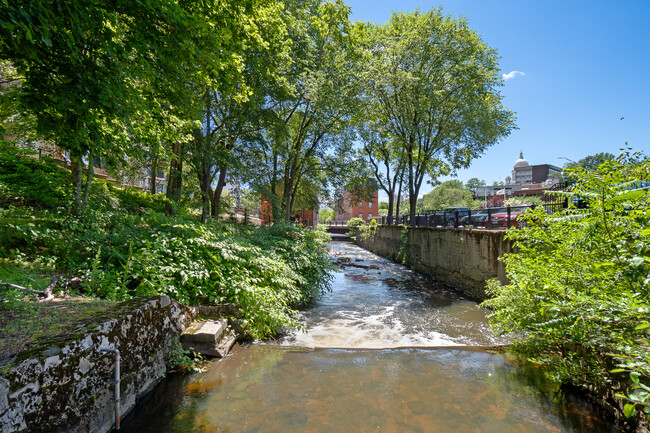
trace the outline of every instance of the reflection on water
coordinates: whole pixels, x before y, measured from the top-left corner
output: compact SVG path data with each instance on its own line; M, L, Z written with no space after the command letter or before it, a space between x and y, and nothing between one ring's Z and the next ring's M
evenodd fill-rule
M254 345L237 349L233 355L215 364L213 368L190 383L193 392L187 392L185 404L159 426L141 425L137 431L162 433L167 432L402 432L608 432L615 430L590 413L585 405L553 394L552 390L530 386L518 378L520 372L500 355L464 349L393 349L371 350L282 348L274 345Z
M515 365L501 354L460 346L486 346L508 342L490 333L484 313L476 304L452 290L401 266L386 261L349 244L333 243L334 255L348 257L353 266L346 266L336 275L332 292L300 314L300 319L307 329L306 333L291 331L277 345L260 342L247 347L237 347L228 358L214 363L210 371L190 378L176 378L155 391L151 399L125 421L122 431L129 433L290 432L585 432L595 433L617 431L583 402L560 394L554 384L544 382L534 369Z

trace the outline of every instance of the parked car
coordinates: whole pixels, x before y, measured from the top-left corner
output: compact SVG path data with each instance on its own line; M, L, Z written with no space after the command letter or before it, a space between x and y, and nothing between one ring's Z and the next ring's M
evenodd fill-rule
M519 205L510 207L510 226L516 225L521 226L523 223L523 221L518 221L519 217L523 214L529 209L533 208L533 205ZM490 220L491 222L492 228L508 227L508 213L506 208L503 212L497 213L492 215Z
M470 212L469 208L465 207L446 207L435 213L430 217L431 221L430 225L437 226L454 226L456 222L456 213L458 213L459 222L462 217L468 216Z
M506 212L506 208L502 207L492 207L470 212L472 214L464 217L460 221L460 223L465 226L467 225L478 226L485 226L488 221L488 216L503 212Z

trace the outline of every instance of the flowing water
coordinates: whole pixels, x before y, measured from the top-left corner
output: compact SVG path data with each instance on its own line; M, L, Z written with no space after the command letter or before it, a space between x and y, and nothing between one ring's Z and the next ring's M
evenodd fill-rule
M176 377L155 391L148 402L139 406L125 423L122 431L166 433L195 432L557 432L611 432L617 430L601 418L594 408L577 398L558 392L556 385L544 381L534 368L517 364L493 348L508 343L508 339L491 334L483 311L474 302L448 287L348 243L332 242L332 255L342 270L335 273L331 292L302 312L299 318L307 332L288 330L284 338L272 343L262 341L246 347L237 347L229 357L213 364L208 372L188 378Z

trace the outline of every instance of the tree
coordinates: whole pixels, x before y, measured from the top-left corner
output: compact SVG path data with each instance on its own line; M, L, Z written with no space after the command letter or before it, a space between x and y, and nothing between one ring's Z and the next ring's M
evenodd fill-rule
M489 316L493 325L515 337L514 348L536 363L544 366L544 371L553 378L583 386L618 386L619 380L611 369L612 361L631 373L634 383L646 383L650 375L649 340L647 330L650 325L648 298L650 291L648 276L650 268L650 160L638 154L626 154L606 162L594 170L576 169L574 173L576 183L567 194L571 198L588 199L589 207L583 209L569 208L562 214L549 215L540 207L525 214L526 228L508 231L508 237L514 241L514 252L505 257L508 285L492 281L488 285L490 298L482 304L492 310ZM630 392L626 413L633 414L636 408L648 409L647 394ZM612 394L627 390L612 389Z
M329 221L333 221L334 219L334 212L330 209L321 209L319 212L319 221L324 222Z
M573 168L580 167L588 171L593 171L597 169L600 165L608 161L616 159L616 156L610 153L606 152L603 152L587 156L581 159L577 162L569 162L565 164L565 168Z
M35 116L38 133L71 153L75 208L78 213L84 210L93 174L92 164L96 157L111 153L121 160L128 154L142 151L141 140L151 136L173 142L185 140L188 124L196 119L191 95L196 88L204 88L211 83L234 83L239 73L238 37L247 12L257 5L249 1L230 2L227 7L211 2L196 1L172 2L157 0L138 2L119 0L108 2L93 0L63 1L36 0L5 2L0 11L0 60L10 62L20 76L17 99L22 113ZM84 156L88 159L87 181L82 199L82 173Z
M395 204L395 200L401 192L401 188L406 166L399 144L382 126L384 122L379 118L374 116L380 115L380 111L369 107L366 111L366 118L357 129L363 145L362 156L366 158L371 167L375 179L378 185L388 195L387 216L388 223L392 225Z
M263 106L269 95L286 92L284 79L279 73L281 66L291 63L285 38L286 24L283 20L281 4L276 3L264 8L262 4L248 11L245 23L232 38L237 44L231 51L236 52L240 59L240 71L236 81L223 83L218 82L196 95L197 103L203 106L201 128L195 129L193 139L189 142L191 153L190 161L194 167L203 196L202 218L204 222L208 215L217 218L219 203L229 170L237 166L239 147L244 146L262 129Z
M437 186L429 193L423 196L423 207L427 210L438 210L444 207L470 207L472 204L472 196L470 191L463 185L462 181L456 180L450 180L444 182Z
M486 185L486 181L473 177L475 178L470 178L465 184L465 188L469 190L474 195L476 195L476 192L478 188Z
M447 174L461 167L466 167L487 148L509 134L514 126L514 115L501 104L502 95L495 89L502 84L496 52L487 46L474 31L469 28L465 19L454 19L442 15L439 8L427 12L393 13L388 23L374 28L365 79L369 84L368 95L377 101L377 106L386 122L386 129L400 142L406 161L410 214L414 217L420 187L426 175L434 179L440 174Z
M269 123L261 137L257 153L260 162L253 168L253 177L266 181L262 192L272 198L272 202L280 206L274 206L274 215L279 215L282 207L285 219L289 220L297 196L301 188L309 188L310 183L322 183L328 181L322 175L322 170L333 165L328 162L338 153L338 162L345 163L342 153L337 151L344 147L349 149L351 141L351 117L357 112L358 90L358 49L359 27L349 22L349 9L342 1L324 2L320 0L298 1L287 1L287 38L291 40L291 61L283 72L292 91L285 94L269 95L267 105L274 113L275 121Z

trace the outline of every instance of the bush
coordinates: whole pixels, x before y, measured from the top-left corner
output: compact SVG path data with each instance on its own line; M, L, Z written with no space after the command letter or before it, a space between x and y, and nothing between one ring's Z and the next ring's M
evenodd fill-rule
M0 206L19 205L34 207L40 209L67 208L69 186L71 181L69 173L64 168L57 166L54 162L41 160L28 156L27 152L9 145L0 145Z
M647 330L650 326L650 228L650 190L650 161L638 154L624 154L616 160L604 163L595 171L571 170L578 183L567 194L569 199L581 197L590 202L587 209L570 208L564 214L547 215L541 207L524 214L527 228L508 231L508 237L514 241L516 252L504 257L510 283L506 285L491 280L487 289L492 298L482 304L492 310L490 320L497 329L516 336L514 348L538 364L553 378L585 386L618 382L611 369L612 362L631 372L632 378L647 384L650 379L650 343ZM626 414L632 414L635 408L633 403L626 408Z
M123 300L136 296L167 294L187 304L210 304L226 302L239 304L249 332L257 339L278 332L279 327L295 325L294 309L320 295L329 287L331 266L326 253L327 232L291 224L277 224L258 228L216 221L200 224L188 213L167 218L163 213L166 199L160 195L153 196L133 188L115 186L98 179L94 182L87 211L82 218L71 217L65 208L68 173L54 164L29 158L16 151L0 153L0 200L11 201L15 206L0 209L0 259L9 266L83 277L83 289L89 294L111 300Z
M356 240L356 228L362 226L366 225L365 224L364 220L360 218L351 218L347 223L348 230L347 235L354 240L355 238Z

